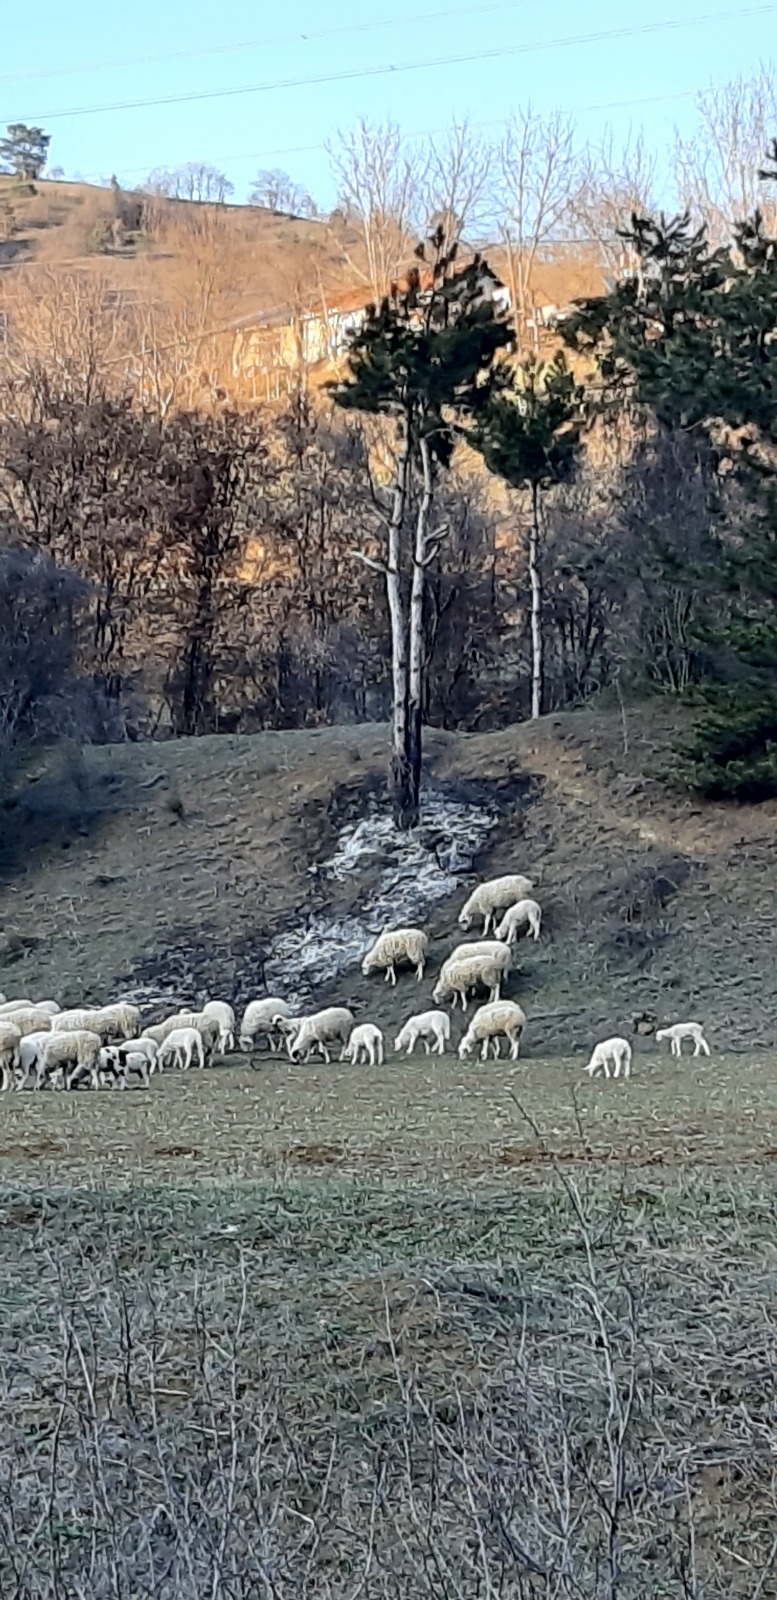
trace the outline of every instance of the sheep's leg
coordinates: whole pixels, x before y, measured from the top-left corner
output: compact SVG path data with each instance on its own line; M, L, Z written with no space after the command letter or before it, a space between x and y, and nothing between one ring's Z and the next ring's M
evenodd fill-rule
M416 970L417 981L419 982L422 981L424 972L424 963L423 958L418 964Z
M482 1040L480 1055L481 1061L484 1062L488 1059L488 1053L489 1043L488 1036Z
M701 1035L698 1041L702 1051L706 1056L710 1056L710 1048L705 1038Z
M422 1041L424 1048L427 1057L430 1053L430 1047L428 1039L426 1036L422 1036Z
M512 1060L517 1060L519 1056L520 1044L520 1033L513 1036L510 1042L510 1055Z

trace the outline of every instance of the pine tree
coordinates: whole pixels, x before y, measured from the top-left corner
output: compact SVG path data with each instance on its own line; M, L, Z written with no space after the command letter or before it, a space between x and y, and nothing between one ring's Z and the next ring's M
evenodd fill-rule
M51 136L44 133L43 129L22 124L12 124L7 126L5 139L0 140L0 164L18 178L28 180L37 179L45 168Z
M379 305L368 305L364 321L350 340L347 379L330 387L339 406L392 419L397 428L391 500L384 508L386 540L379 559L369 552L354 553L385 576L392 642L393 723L391 774L392 801L397 825L407 829L417 824L422 762L422 733L427 653L425 646L426 575L448 530L434 523L435 492L440 473L448 468L465 419L476 417L488 400L499 355L512 341L512 326L494 301L495 275L480 257L457 271L455 246L448 248L441 229L430 240L433 255L428 267L413 267L402 290L395 286ZM425 265L426 251L419 245L416 256Z
M550 363L544 365L531 356L504 381L495 385L470 437L491 471L505 479L516 490L529 492L531 509L528 551L531 604L532 663L531 716L535 720L542 714L543 688L543 590L541 497L548 489L571 478L577 464L583 420L583 391L567 368L562 351Z
M641 264L635 278L617 285L610 295L581 302L565 333L572 349L595 356L611 402L645 406L663 427L698 431L709 443L718 467L736 487L742 509L735 525L720 521L715 572L704 572L706 591L714 590L713 603L699 626L699 643L706 655L707 675L695 697L703 704L692 741L684 752L684 772L691 786L706 794L754 800L777 794L777 239L769 235L760 212L737 226L732 248L711 249L703 230L694 231L685 216L671 221L634 218L628 235ZM777 143L762 177L777 178ZM685 581L692 585L701 575L686 571Z

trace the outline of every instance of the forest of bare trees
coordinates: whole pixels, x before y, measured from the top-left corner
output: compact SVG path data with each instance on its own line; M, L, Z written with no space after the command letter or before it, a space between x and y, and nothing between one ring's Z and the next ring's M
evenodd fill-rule
M223 353L213 334L230 309L232 258L226 248L223 176L203 162L149 180L143 204L160 239L173 224L153 208L162 194L194 202L175 225L187 235L177 287L120 303L98 275L52 264L13 273L13 334L0 348L0 533L11 593L24 578L26 605L6 606L2 645L6 664L0 737L45 733L57 695L88 738L141 738L388 717L392 701L389 624L379 570L356 556L378 546L394 459L386 417L339 409L302 379L282 406L244 406L223 387ZM659 426L637 407L603 415L593 397L575 470L538 478L490 475L462 438L434 484L435 524L446 532L424 556L422 717L450 727L477 728L584 703L613 686L682 694L705 674L705 655L695 620L705 596L682 575L702 566L722 528L737 516L739 484L722 480L703 437ZM570 119L523 109L510 120L496 150L464 121L432 144L409 140L398 126L363 123L331 141L339 210L320 226L339 236L349 277L375 302L406 272L418 239L433 227L461 264L472 259L471 242L492 230L511 303L511 338L519 361L536 350L538 263L589 252L622 284L636 276L638 252L628 218L650 211L657 189L656 164L641 138L586 149ZM773 79L765 72L699 98L697 136L676 140L675 175L679 198L715 247L761 198L768 224L774 191L760 178L766 133L777 117ZM254 204L318 214L307 192L277 171L256 180ZM409 475L402 513L410 528L423 516L424 483ZM265 264L280 302L307 269L290 262L287 281L273 256ZM47 632L39 663L28 641ZM114 184L117 215L127 204Z

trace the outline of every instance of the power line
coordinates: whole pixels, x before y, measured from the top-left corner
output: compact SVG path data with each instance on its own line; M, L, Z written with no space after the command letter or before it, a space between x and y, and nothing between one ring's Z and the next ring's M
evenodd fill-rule
M709 13L694 17L669 19L615 30L608 30L510 46L501 46L484 51L430 58L422 61L386 65L235 87L230 89L192 91L181 94L70 108L66 110L29 113L26 117L7 118L8 121L49 122L73 117L239 97L296 88L307 88L328 84L372 79L447 66L469 64L519 55L551 51L562 48L639 37L722 21L771 14L777 10L777 4L766 4L748 8Z
M23 73L0 74L0 83L83 75L97 71L102 71L234 53L240 50L266 49L286 44L310 43L336 37L368 34L387 28L396 29L409 24L415 26L426 21L439 21L520 9L543 0L498 0L498 3L445 9L397 17L393 14L375 21L283 35L262 39L252 39L160 54L120 58L89 63L78 67L58 67L42 71L36 69Z
M595 111L602 111L635 107L693 98L700 92L698 86L691 89L667 92L639 97L567 107L567 115L573 116ZM211 160L224 163L242 160L268 160L283 156L316 153L321 151L322 145L320 141L310 144L248 152L215 153ZM450 128L449 124L418 130L412 130L404 135L410 141L446 134ZM472 129L504 128L507 118L501 118L473 121L467 119L467 126ZM118 169L115 175L120 178L149 172L147 164L138 167ZM80 175L86 182L90 179L98 180L103 177L103 173L94 172ZM719 86L711 85L713 91ZM175 162L167 164L175 167Z

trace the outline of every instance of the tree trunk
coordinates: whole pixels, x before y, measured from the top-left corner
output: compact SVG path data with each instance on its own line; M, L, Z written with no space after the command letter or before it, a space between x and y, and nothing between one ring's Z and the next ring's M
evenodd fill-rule
M392 655L392 752L390 774L390 788L395 820L399 828L412 826L413 794L409 737L408 701L409 693L408 670L408 620L401 584L401 535L406 505L411 444L409 424L406 424L402 445L397 462L391 519L389 525L388 558L386 570L387 595L391 627Z
M410 601L409 646L409 685L407 727L407 759L409 790L406 800L405 819L400 825L410 829L418 823L422 766L422 740L425 666L426 654L424 647L424 601L425 595L428 523L433 494L432 464L427 441L422 439L419 446L423 473L423 488L416 521Z
M532 518L529 536L529 573L531 593L531 631L532 653L531 694L531 719L536 720L542 715L543 679L542 587L542 580L540 563L541 535L539 516L539 487L537 483L531 485L532 509Z

